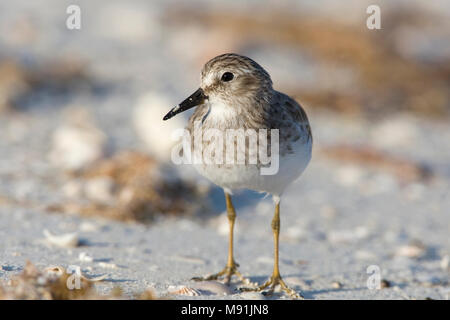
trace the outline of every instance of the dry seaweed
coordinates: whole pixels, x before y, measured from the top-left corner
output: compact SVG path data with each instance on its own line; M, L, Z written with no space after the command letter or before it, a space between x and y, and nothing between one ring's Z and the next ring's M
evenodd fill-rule
M395 44L395 37L390 36L403 27L430 25L436 18L421 12L409 10L387 12L383 16L383 28L375 32L359 25L318 17L312 17L280 10L259 10L251 13L209 9L199 10L188 7L181 7L168 12L167 21L182 24L194 24L202 26L209 32L214 32L225 38L233 39L234 50L239 51L247 47L249 43L281 47L285 46L311 52L314 57L327 68L340 67L347 67L354 71L357 76L355 87L350 91L334 87L324 88L317 87L316 91L294 86L282 89L310 107L325 107L345 113L382 116L395 111L409 111L429 116L448 116L450 112L450 94L448 90L450 83L450 64L439 61L425 62L402 55Z
M159 214L169 215L192 214L201 209L205 204L205 194L193 183L187 182L177 177L168 177L162 173L163 168L151 157L138 152L125 151L98 162L94 165L80 172L75 173L72 179L79 179L84 183L98 179L106 178L112 181L113 186L110 190L112 200L108 202L102 201L95 201L96 197L91 195L87 201L76 200L67 201L63 204L58 204L48 207L48 211L64 211L77 212L87 216L97 216L124 221L150 222L153 218Z
M335 145L323 148L321 152L324 156L330 159L358 164L370 168L376 169L390 173L397 177L402 181L406 182L417 181L429 181L433 176L431 169L427 166L423 164L414 162L410 160L402 159L388 154L371 147L365 146Z
M30 64L26 64L19 60L0 57L0 111L5 110L25 110L35 104L33 98L39 95L45 95L50 97L61 96L80 91L97 91L105 88L105 84L100 84L88 71L88 64L81 59L71 56L63 56L54 58L50 61L39 61L39 63Z
M103 280L103 277L95 278L90 279L81 274L79 278L79 287L75 287L73 281L70 277L73 277L71 273L66 272L65 268L58 266L50 267L40 270L33 264L29 261L27 261L23 271L6 282L0 283L0 300L93 300L116 299L128 299L123 294L122 288L117 287L113 288L109 294L102 295L98 293L95 287L95 282ZM156 295L150 288L135 297L138 299L143 300L150 300L157 299Z

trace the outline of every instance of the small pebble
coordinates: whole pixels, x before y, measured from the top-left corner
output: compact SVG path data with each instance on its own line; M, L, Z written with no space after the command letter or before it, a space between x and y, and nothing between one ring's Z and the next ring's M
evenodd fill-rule
M80 261L85 262L92 262L94 260L93 257L89 256L86 252L81 252L78 257Z
M382 279L380 284L381 288L387 288L391 287L391 282L387 281L389 280L383 279Z
M342 283L338 282L340 281L335 281L333 282L332 283L332 288L337 289L339 289L343 287Z

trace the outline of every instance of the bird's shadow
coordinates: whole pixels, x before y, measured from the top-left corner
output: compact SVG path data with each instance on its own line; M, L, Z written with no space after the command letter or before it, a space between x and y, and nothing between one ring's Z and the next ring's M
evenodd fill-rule
M329 288L318 290L305 289L302 285L297 284L293 284L286 282L288 286L297 292L301 293L304 299L315 299L316 296L322 294L336 292L347 292L364 290L367 289L363 287L357 288ZM270 278L267 276L253 276L248 279L253 283L255 283L259 285L266 282ZM263 294L265 295L265 299L270 300L277 300L286 293L280 292L275 292L269 295L265 294L263 290ZM240 288L245 288L246 286L235 282L234 287L235 292L240 292ZM313 284L312 280L305 279L304 282L310 288ZM300 275L296 274L294 275L285 275L286 279L292 276L299 277Z
M259 201L266 197L266 194L254 191L248 190L238 190L233 193L232 200L234 206L236 211L238 212L242 209L251 206L253 206ZM217 215L227 210L225 201L224 192L222 188L218 187L214 187L210 193L210 198L212 205L214 214Z

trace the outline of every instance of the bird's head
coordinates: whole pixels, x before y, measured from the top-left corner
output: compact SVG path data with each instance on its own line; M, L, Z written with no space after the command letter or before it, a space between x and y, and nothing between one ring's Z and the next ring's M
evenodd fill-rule
M250 58L233 53L220 55L212 59L205 64L202 70L200 88L177 106L172 109L163 119L167 120L179 113L206 102L207 101L213 105L217 103L228 106L231 108L235 105L240 105L245 104L245 101L252 101L257 98L264 99L272 90L272 82L269 74L258 64Z

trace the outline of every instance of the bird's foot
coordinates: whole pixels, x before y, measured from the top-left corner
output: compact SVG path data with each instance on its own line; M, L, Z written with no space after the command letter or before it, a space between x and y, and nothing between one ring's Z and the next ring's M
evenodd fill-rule
M237 269L239 265L236 263L232 263L234 264L228 265L221 271L217 273L209 275L202 277L193 277L192 280L197 281L203 281L218 280L222 278L223 278L224 283L228 285L230 282L233 275L237 276L237 277L243 284L248 285L252 285L251 281L247 278L242 275Z
M263 284L259 286L254 288L252 287L244 287L239 289L242 291L263 291L262 293L265 295L272 295L277 285L279 285L283 291L289 295L292 299L304 299L304 297L299 293L287 286L283 280L282 279L280 275L272 275L270 279ZM268 288L268 290L264 291L266 288Z

